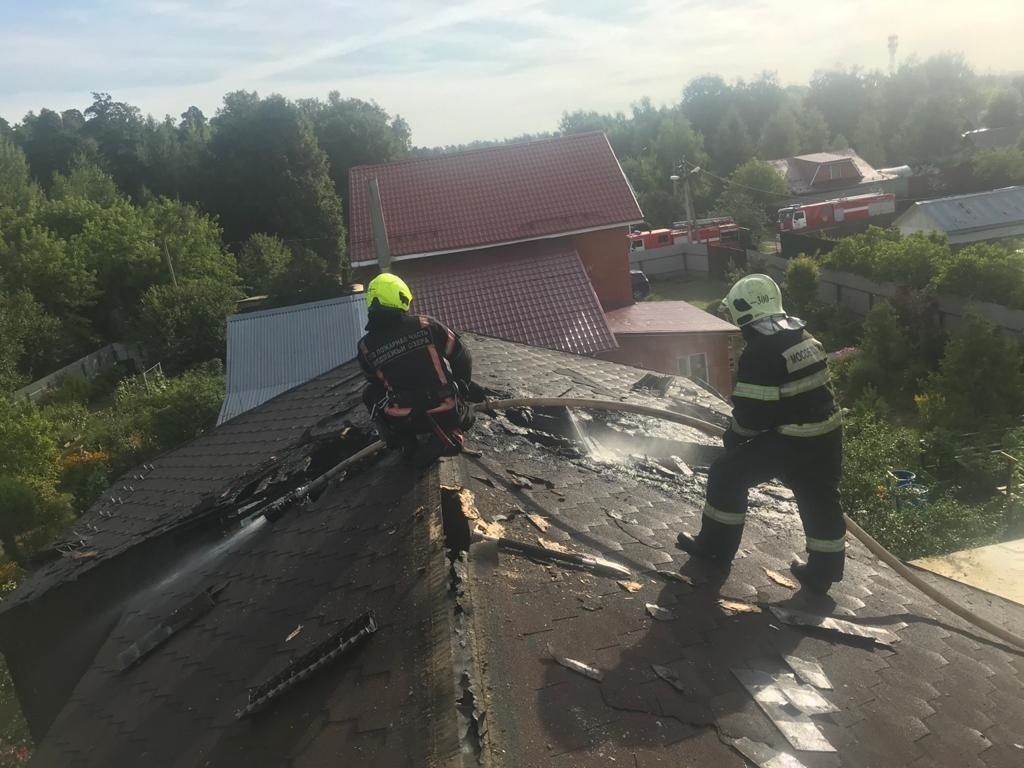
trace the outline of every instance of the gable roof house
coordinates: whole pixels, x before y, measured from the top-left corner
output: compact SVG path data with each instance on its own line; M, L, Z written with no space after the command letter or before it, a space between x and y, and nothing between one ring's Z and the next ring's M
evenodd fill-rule
M916 202L893 222L893 226L905 235L917 232L938 232L946 235L951 245L957 246L980 242L987 242L1024 236L1024 185L988 191Z
M788 183L790 196L802 203L873 192L893 192L899 197L906 197L906 179L893 169L876 170L852 149L822 152L768 161Z
M753 490L742 552L729 572L701 568L673 547L676 532L698 526L708 464L720 450L717 439L687 427L637 416L544 409L480 415L463 454L415 471L390 452L363 459L271 522L257 510L367 445L369 424L358 394L362 379L355 363L345 363L252 409L121 478L76 524L72 543L0 602L0 644L37 743L33 768L416 766L758 766L1020 767L1024 726L1024 655L1005 648L916 593L853 540L845 580L833 589L833 601L807 598L776 573L803 544L793 503L785 489L769 484ZM625 365L467 334L482 385L497 396L594 397L686 412L722 426L728 422L723 403L687 379L655 376ZM953 584L955 599L1020 634L1024 607ZM474 530L535 546L530 557L473 536ZM798 625L825 616L846 622L814 628ZM557 547L588 556L572 568Z
M355 272L365 281L376 272L367 184L372 178L378 180L384 221L395 271L408 281L416 297L418 311L432 315L461 331L475 331L510 340L586 355L616 347L602 312L632 303L626 236L629 226L643 219L636 198L607 140L603 133L588 133L353 168L349 177L349 251Z

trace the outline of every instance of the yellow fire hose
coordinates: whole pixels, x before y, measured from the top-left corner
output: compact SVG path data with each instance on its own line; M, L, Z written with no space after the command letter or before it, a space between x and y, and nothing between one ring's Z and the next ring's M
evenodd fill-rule
M680 413L633 403L581 398L551 398L527 397L487 401L474 405L475 411L496 411L519 407L566 407L635 414L659 419L691 427L713 436L721 436L726 431L717 425ZM961 606L923 580L901 561L889 552L847 515L844 514L847 530L877 557L888 565L905 580L940 605L969 623L1014 646L1024 649L1024 639ZM385 445L377 441L327 472L333 478L349 465L380 450ZM324 476L323 481L331 479Z

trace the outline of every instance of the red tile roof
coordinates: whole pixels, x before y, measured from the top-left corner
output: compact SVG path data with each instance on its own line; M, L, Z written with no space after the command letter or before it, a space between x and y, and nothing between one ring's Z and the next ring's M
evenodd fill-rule
M640 221L643 215L604 133L589 133L351 169L349 175L349 247L352 264L375 261L366 182L378 178L390 248L394 257L443 253L604 228Z
M608 312L606 316L609 327L615 335L634 334L710 333L739 333L739 328L685 301L650 301L636 304Z
M617 346L579 256L567 240L527 243L433 259L416 261L403 265L399 273L409 283L414 295L413 311L433 316L459 331L471 331L497 338L555 350L585 355L613 349Z

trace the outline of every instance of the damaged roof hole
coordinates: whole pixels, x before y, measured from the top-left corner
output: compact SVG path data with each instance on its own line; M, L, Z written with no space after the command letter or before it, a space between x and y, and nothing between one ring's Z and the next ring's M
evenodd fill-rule
M473 498L471 492L465 489L451 486L441 486L441 505L443 530L450 560L455 561L464 552L468 551L471 541L470 519L472 515Z

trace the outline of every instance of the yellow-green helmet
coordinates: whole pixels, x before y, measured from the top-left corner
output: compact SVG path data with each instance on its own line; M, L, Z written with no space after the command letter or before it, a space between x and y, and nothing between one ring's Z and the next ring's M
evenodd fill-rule
M734 324L741 327L757 320L775 315L785 314L782 304L781 291L775 281L769 276L762 274L752 274L743 277L735 283L722 303L727 310Z
M369 310L384 309L395 309L407 312L412 302L412 292L404 281L396 275L389 273L382 273L373 279L368 285L365 296L367 304Z

